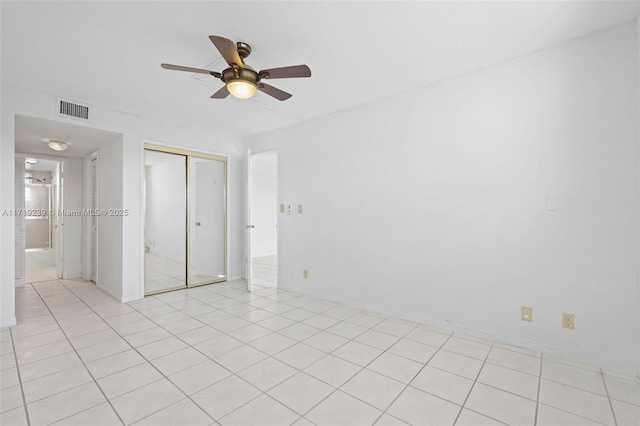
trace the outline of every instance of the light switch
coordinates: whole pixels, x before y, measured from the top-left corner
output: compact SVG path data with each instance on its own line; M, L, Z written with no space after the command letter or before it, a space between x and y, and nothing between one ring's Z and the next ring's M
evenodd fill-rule
M298 205L298 213L301 213L299 214L303 213L303 205L299 204L301 205Z
M280 204L280 213L284 213L285 211L285 206L284 204Z

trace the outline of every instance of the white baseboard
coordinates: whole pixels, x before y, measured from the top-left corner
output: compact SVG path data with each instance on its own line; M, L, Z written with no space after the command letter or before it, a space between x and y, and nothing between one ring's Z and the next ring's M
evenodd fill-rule
M144 298L144 295L131 295L127 296L124 296L120 299L121 303L125 303L137 300Z
M10 327L16 325L17 323L16 318L14 317L12 318L8 318L1 320L0 321L0 328Z

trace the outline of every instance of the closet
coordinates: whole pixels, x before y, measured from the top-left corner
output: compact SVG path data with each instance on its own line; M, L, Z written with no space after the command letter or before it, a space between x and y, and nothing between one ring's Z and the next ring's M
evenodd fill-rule
M145 144L145 239L145 295L225 281L227 279L226 262L227 243L226 226L226 196L227 162L226 157L155 145Z

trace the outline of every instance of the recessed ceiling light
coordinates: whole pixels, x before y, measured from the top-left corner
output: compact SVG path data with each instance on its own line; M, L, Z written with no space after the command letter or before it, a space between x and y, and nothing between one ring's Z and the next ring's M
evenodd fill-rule
M37 164L39 161L35 159L28 158L27 160L26 158L26 163L29 164Z
M50 148L56 151L63 151L67 149L70 144L69 142L66 142L59 140L48 138L44 138L46 139L42 139L42 141L48 144L49 148Z

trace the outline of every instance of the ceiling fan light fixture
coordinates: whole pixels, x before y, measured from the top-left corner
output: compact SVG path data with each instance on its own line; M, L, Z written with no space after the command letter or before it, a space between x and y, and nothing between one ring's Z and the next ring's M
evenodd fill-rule
M246 80L239 79L234 80L226 82L227 89L231 95L237 98L242 99L248 99L255 95L258 86L254 83Z

